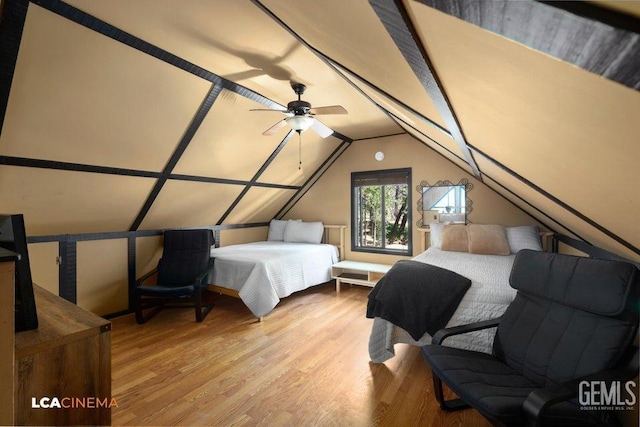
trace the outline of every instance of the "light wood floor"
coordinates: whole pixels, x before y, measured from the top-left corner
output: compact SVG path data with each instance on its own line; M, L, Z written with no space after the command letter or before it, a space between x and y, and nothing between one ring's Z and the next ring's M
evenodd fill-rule
M223 295L212 295L215 306L203 323L196 323L192 309L165 310L143 325L137 325L131 314L113 320L112 345L113 396L117 399L118 407L112 409L113 425L314 426L486 426L491 425L473 410L448 413L440 411L432 394L431 373L417 347L396 345L396 357L382 365L369 362L367 345L372 321L365 316L368 288L344 286L339 295L332 284L325 284L286 298L260 324L239 300Z

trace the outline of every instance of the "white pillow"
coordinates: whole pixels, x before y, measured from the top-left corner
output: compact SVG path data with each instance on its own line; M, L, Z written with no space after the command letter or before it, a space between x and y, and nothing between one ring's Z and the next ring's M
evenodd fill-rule
M539 251L543 250L539 234L539 230L537 226L533 225L529 226L523 226L509 227L506 229L508 242L509 242L510 252L514 254L523 249L530 249Z
M285 228L289 222L293 222L294 220L280 220L272 219L270 222L267 240L270 241L283 241L284 239ZM301 222L301 220L296 220L294 221Z
M430 233L430 247L441 248L442 242L442 230L445 224L443 223L429 223Z
M284 241L291 243L321 243L324 230L323 222L292 222L288 223L284 232Z

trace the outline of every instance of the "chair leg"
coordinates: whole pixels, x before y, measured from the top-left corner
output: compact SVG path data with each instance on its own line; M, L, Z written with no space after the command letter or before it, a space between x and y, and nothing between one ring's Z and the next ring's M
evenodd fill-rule
M196 321L201 323L211 310L213 308L213 304L208 304L202 305L202 291L199 287L194 293L193 297L194 301Z
M145 322L145 320L142 311L142 304L141 299L143 298L139 295L135 294L134 295L135 316L137 324L141 324Z
M471 407L460 399L445 400L442 385L442 381L433 372L432 374L434 386L434 393L439 404L441 409L447 411L454 411Z
M138 324L142 324L146 322L153 317L159 312L163 309L163 306L156 306L149 312L145 315L142 314L142 308L140 312L141 313L136 312L136 320Z
M185 307L184 304L187 300L179 301L179 305L173 305L165 303L165 301L158 298L144 298L140 295L134 295L134 308L136 321L138 324L142 324L146 322L164 308ZM201 289L197 289L193 294L191 298L194 304L196 321L201 323L211 310L213 308L213 304L203 304L202 301ZM152 309L145 314L143 310ZM172 301L166 301L170 303Z
M161 311L163 307L162 305L156 306L151 311L144 315L143 311L146 307L143 303L143 297L140 295L134 295L135 316L137 324L142 324L146 322L154 316L160 311Z

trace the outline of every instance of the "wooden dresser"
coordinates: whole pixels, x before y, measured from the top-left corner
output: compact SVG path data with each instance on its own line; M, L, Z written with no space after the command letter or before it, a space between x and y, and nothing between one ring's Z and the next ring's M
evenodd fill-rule
M38 329L15 333L14 420L15 425L111 425L110 407L114 406L111 391L110 322L79 307L35 285L34 290L39 325ZM56 405L55 397L63 408L51 407Z

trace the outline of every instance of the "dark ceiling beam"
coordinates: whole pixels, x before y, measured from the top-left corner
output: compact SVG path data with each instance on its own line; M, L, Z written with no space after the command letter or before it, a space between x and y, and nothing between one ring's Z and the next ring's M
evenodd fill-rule
M338 72L332 64L330 59L309 44L300 36L269 9L258 0L251 0L254 5L256 6L279 25L300 43L313 53L330 68L335 71ZM338 139L351 142L354 140L338 132L334 131L333 136Z
M303 45L318 57L322 61L354 88L377 106L382 109L385 114L389 115L389 111L375 102L347 78L338 67L357 77L358 79L404 108L411 112L424 121L449 137L451 137L450 132L434 121L415 110L411 107L362 77L344 65L329 57L324 53L312 46L269 9L258 0L251 0L255 5L277 23ZM339 135L333 135L340 139L346 139Z
M479 149L472 146L471 149L494 165L544 197L562 208L586 223L640 256L640 248L634 245L601 225L581 212L554 196L542 188L522 176Z
M11 1L5 0L0 5L0 134L1 134L9 98L10 90L16 64L25 21L29 4L28 0L15 0Z
M640 18L624 14L583 1L518 1L502 0L480 1L458 0L418 0L423 4L515 41L596 74L634 89L640 90Z
M57 161L0 155L0 165L24 167L55 170L81 172L103 174L109 175L128 176L147 178L160 178L162 174L158 172L130 169L101 166Z
M558 229L548 224L546 220L541 219L538 215L540 215L551 221L566 232L570 233L574 236L590 244L587 240L582 237L570 227L554 218L515 192L504 185L484 171L483 175L485 178L485 184L505 200L512 204L526 214L530 216L548 229L558 233ZM534 210L535 214L524 209L523 207L507 198L502 192L495 189L494 185L498 187L503 191L509 194L523 204Z
M248 88L229 80L160 48L99 19L60 0L31 0L31 2L73 22L123 44L212 83L212 88L197 113L176 150L159 176L155 185L138 215L130 227L130 231L135 231L141 224L167 180L173 179L215 183L228 183L248 186L245 190L253 186L296 190L300 191L303 187L297 186L256 182L257 179L280 151L288 138L284 141L257 173L250 183L231 180L173 174L171 172L218 96L221 90L225 89L272 109L284 109L281 105ZM28 166L61 169L86 170L98 173L119 174L124 171L123 175L142 176L144 172L124 170L115 171L110 168L93 167L89 165L74 165L35 159L27 159ZM333 136L344 141L352 142L350 138L334 130ZM4 3L23 3L28 6L29 0L5 0ZM26 6L20 25L20 34L26 17ZM15 37L16 27L12 26L12 33ZM239 201L228 208L229 213ZM311 174L316 177L320 169ZM11 70L15 69L15 58ZM5 106L8 101L8 93L5 100ZM6 88L10 87L10 79Z
M382 111L388 117L401 127L401 124L410 127L416 132L428 139L448 152L453 156L458 158L464 162L466 161L450 151L432 138L418 130L391 112L372 98L352 81L345 73L349 73L352 77L396 103L410 112L417 118L430 125L440 132L451 138L452 136L449 131L395 97L376 86L344 65L339 63L314 47L312 46L269 9L258 0L251 0L255 5L294 37L314 54L359 93ZM282 218L309 189L305 184L280 211L275 218ZM422 140L411 135L413 137L422 144L440 154ZM445 155L443 157L457 167L468 173ZM329 157L333 159L332 164L337 158Z
M240 193L216 223L216 225L221 225L244 197L251 188L256 183L259 178L284 148L295 132L290 130L258 171L254 175L250 181Z
M351 146L352 142L349 138L345 140L342 140L341 144L333 151L323 163L307 180L301 187L281 209L273 218L282 219L304 195L312 187L347 149Z
M412 130L406 132L411 137L429 149L440 155L454 166L466 173L468 172L458 164L453 161L450 157L454 157L463 162L462 158L437 142L410 124L398 117L392 115L393 119L402 127L406 127ZM514 192L503 185L498 181L489 176L485 171L482 176L494 182L498 186L530 207L540 214L551 220L575 236L581 238L579 235L566 226L556 220ZM501 193L492 188L498 195L513 205L517 208L537 221L549 230L554 230L546 221L535 215L525 210L519 205L514 203ZM448 156L444 156L423 140L422 138L428 139L439 146L448 153ZM491 187L485 180L485 184Z
M640 34L640 19L636 16L626 14L620 11L608 8L601 5L586 1L579 1L573 0L569 1L563 0L536 0L537 2L545 4L585 18L591 21L596 21L613 28L622 30L633 33Z
M158 179L163 177L162 172L151 171L85 164L19 157L0 155L0 165L24 167L55 170L79 172L121 176L126 176ZM179 174L175 174L171 173L168 177L169 180L211 183L244 186L250 184L250 181L224 178ZM256 182L251 184L259 187L297 190L301 187L292 185Z
M258 0L251 0L255 5L277 23L290 34L299 42L312 52L322 61L359 93L377 107L388 117L399 125L400 119L373 99L355 84L350 78L346 76L342 70L344 70L374 90L382 94L396 103L409 111L421 120L430 125L447 136L452 137L449 131L404 103L360 76L344 65L337 62L312 46L269 9ZM343 144L336 149L321 168L305 183L283 207L276 215L275 218L281 218L289 212L297 202L326 171L349 146L351 141L344 137L335 134L333 135L343 140ZM425 137L440 145L438 142L425 135ZM422 141L417 139L423 144L432 149ZM454 165L459 166L447 158Z
M401 0L390 1L386 0L370 0L369 2L382 23L431 99L444 121L455 142L475 175L481 182L482 178L481 173L469 149L458 120L441 82L434 70L431 61Z
M217 98L222 90L222 85L213 83L207 95L201 104L195 115L162 172L162 176L158 179L133 223L128 231L136 231L140 226L173 170L187 148Z
M220 85L224 88L272 109L281 109L285 107L248 88L226 79L218 75L139 38L99 19L85 12L59 0L31 0L31 2L78 24L153 57L212 83ZM10 2L16 0L5 0Z
M574 37L575 41L582 41L589 38L589 32L580 35L577 27L564 28L564 20L570 23L577 22L574 18L565 16L567 12L562 10L556 11L548 6L534 1L513 1L503 0L481 1L455 0L418 0L422 3L463 19L487 29L499 29L503 32L507 32L515 34L525 34L536 43L554 45L560 38L557 26L561 25L564 31L575 31ZM483 157L522 183L575 216L635 253L640 254L640 249L624 239L599 224L579 211L523 177L490 156L468 143L468 148L475 153ZM640 43L636 34L635 47L634 72L640 72L640 57L639 53ZM553 219L567 230L571 229ZM570 40L573 38L565 34L564 38ZM519 11L515 14L509 10L513 9ZM575 51L573 55L579 55L581 51ZM591 32L593 27L587 26Z
M347 67L324 55L324 53L314 50L318 56L322 59L339 75L357 91L384 112L386 115L395 120L394 115L385 107L377 102L356 85L343 73L346 72L366 86L392 101L412 114L420 120L433 127L440 132L450 138L452 138L451 133L446 129L421 113L371 82Z
M403 131L401 132L400 132L389 134L376 136L360 138L354 140L353 142L361 141L378 140L378 139L391 137L404 135L407 133Z
M443 155L431 146L424 140L421 138L427 139L444 150L448 154L443 156L447 160L457 167L459 167L464 170L465 174L469 172L462 168L451 159L452 157L457 159L465 163L465 159L462 158L457 154L453 152L411 124L406 122L405 120L397 116L390 112L392 118L399 126L405 130L405 132L413 137L421 143L441 155Z
M368 82L364 80L359 76L350 71L345 71L350 74L350 77L346 76L336 65L330 61L330 64L338 74L363 96L380 109L401 128L405 130L405 133L412 134L406 131L406 128L409 128L440 147L452 156L455 157L464 162L466 160L461 158L437 141L416 128L414 126L390 111L371 97L353 82L351 79L356 79L370 88L376 91L376 88L371 86ZM427 123L429 123L424 116L414 110L410 110L417 118ZM414 138L424 145L432 149L425 141L414 136ZM459 167L456 163L446 156L442 156L456 166ZM445 132L448 137L451 137L451 133Z

